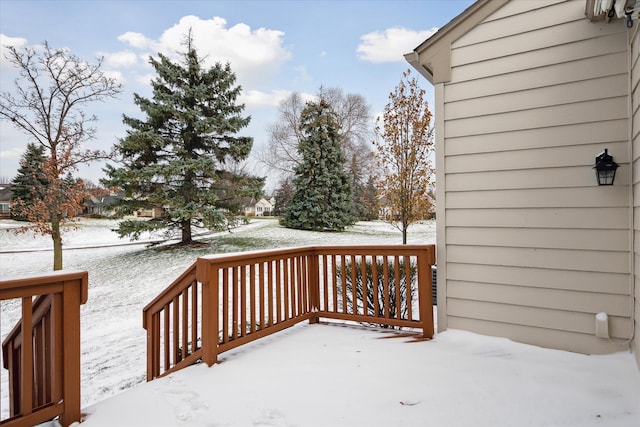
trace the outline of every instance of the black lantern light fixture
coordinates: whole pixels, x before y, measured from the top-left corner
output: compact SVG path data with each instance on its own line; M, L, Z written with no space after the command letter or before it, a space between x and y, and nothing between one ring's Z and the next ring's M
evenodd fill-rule
M598 185L613 185L616 171L619 166L616 162L613 161L613 157L608 154L608 150L606 149L595 158L595 164L594 168L596 173Z

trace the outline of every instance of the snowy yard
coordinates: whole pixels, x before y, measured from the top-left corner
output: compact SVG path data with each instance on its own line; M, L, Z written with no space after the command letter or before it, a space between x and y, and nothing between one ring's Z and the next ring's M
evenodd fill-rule
M209 368L201 364L145 384L145 332L142 327L142 308L201 254L315 244L400 244L401 234L383 223L360 223L345 233L313 233L280 229L274 220L257 220L242 229L209 237L213 246L208 249L163 250L142 245L108 246L65 251L65 268L89 270L89 301L82 308L82 409L87 415L83 427L117 426L411 426L640 426L640 374L631 355L626 352L605 356L588 356L520 344L452 329L429 341L416 342L400 337L380 339L391 335L378 330L303 324L221 355L222 363ZM2 278L50 271L52 252L32 250L49 246L49 240L0 231L0 274ZM68 234L65 247L101 246L119 242L108 221L84 221L79 230ZM429 223L410 229L410 243L435 243L435 223ZM17 317L17 304L3 301L0 328L4 337ZM2 385L2 412L7 408L7 387ZM0 220L0 227L13 224Z
M226 252L319 244L401 244L401 235L397 230L382 222L359 223L344 233L325 233L290 230L281 228L275 219L259 219L230 233L224 232L201 238L212 243L211 248L164 250L160 247L148 248L143 244L130 245L129 239L120 239L112 230L116 222L104 220L82 220L78 229L67 232L64 237L64 269L88 270L89 274L89 300L81 309L82 407L90 405L145 381L146 371L146 334L142 326L142 308L201 255ZM19 224L13 221L0 221L0 277L5 278L50 272L52 268L51 240L47 237L13 233L9 230ZM17 301L1 302L0 331L3 338L19 318ZM416 243L435 243L435 223L413 225L409 230L409 240ZM6 385L6 371L2 368L2 418L8 415L8 391ZM145 236L149 241L163 236Z

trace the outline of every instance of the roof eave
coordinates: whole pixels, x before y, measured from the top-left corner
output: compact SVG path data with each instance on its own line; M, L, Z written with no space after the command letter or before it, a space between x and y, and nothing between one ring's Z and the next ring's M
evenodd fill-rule
M412 52L404 55L406 61L429 81L433 84L449 81L451 72L450 59L451 44L474 27L481 21L504 5L510 0L478 0L440 29L434 34L415 48Z

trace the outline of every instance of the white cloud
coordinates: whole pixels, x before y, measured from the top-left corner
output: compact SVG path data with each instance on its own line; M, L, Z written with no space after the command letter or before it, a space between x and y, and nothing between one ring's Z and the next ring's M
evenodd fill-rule
M20 159L23 153L24 149L24 147L20 147L17 146L6 149L0 150L0 159L5 160L16 160Z
M293 82L297 84L312 81L312 78L306 67L302 66L297 66L293 68L296 74L296 75Z
M153 73L150 73L146 74L137 76L135 80L139 83L143 85L150 85L152 79L157 77L157 74Z
M194 44L200 55L204 60L206 66L210 66L217 62L225 63L230 62L232 70L238 78L238 83L244 87L251 87L267 80L291 58L291 53L283 44L284 32L262 28L254 29L245 24L240 23L228 28L226 19L219 17L214 17L210 19L203 19L191 15L182 17L178 23L164 31L158 40L151 39L140 33L129 32L121 35L118 39L133 48L146 50L155 53L159 52L171 58L177 58L177 53L186 51L184 44L185 38L190 29L193 36Z
M118 40L127 44L135 48L144 49L151 48L154 44L152 40L144 36L143 34L134 32L126 32L118 37Z
M270 92L266 92L255 90L244 91L239 98L239 102L244 104L248 107L278 107L284 101L291 96L292 92L288 90L275 89ZM318 99L317 95L304 92L299 94L304 102L315 101Z
M106 77L113 78L117 82L123 85L126 81L126 79L122 73L118 71L112 70L104 70L103 72Z
M291 91L283 90L278 90L277 89L268 93L256 90L252 90L244 91L240 97L239 101L247 106L260 107L266 106L269 107L277 107L283 101L291 95Z
M8 46L12 46L18 48L22 48L27 44L27 40L23 38L16 38L10 37L4 34L0 34L0 65L4 66L10 64L7 58L9 53Z
M137 54L129 50L122 51L113 53L99 53L100 56L103 56L106 64L112 67L118 68L135 66L139 63Z
M360 37L361 41L356 51L359 59L375 63L390 62L404 62L403 55L409 52L426 39L436 32L438 28L433 28L429 30L418 31L402 28L391 28L381 32L371 32Z

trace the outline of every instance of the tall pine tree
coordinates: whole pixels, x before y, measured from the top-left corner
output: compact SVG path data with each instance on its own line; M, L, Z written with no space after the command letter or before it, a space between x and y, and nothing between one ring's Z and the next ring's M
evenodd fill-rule
M121 188L127 193L120 207L121 214L132 213L141 208L161 208L164 216L154 221L129 220L121 222L118 231L121 236L128 235L135 239L141 232L167 228L181 230L181 243L191 243L193 226L217 228L225 225L225 218L218 204L217 196L229 178L223 167L226 160L241 161L249 155L254 139L235 135L249 124L250 118L241 115L245 105L236 103L242 87L234 85L236 78L229 65L216 64L208 69L204 69L189 33L185 43L187 49L178 63L171 62L166 56L159 54L159 59L149 58L158 75L152 82L153 96L150 100L134 94L134 102L147 117L142 120L126 116L123 121L130 129L125 137L116 145L116 151L120 154L123 166L119 169L108 165L106 171L109 178L103 181L104 185Z
M335 114L332 110L330 104L323 99L316 103L308 103L300 116L300 129L302 136L298 149L303 161L295 169L294 186L296 191L285 209L282 219L282 225L292 228L321 231L343 231L345 227L356 222L351 212L351 190L349 177L344 168L345 160L341 148L341 138Z

